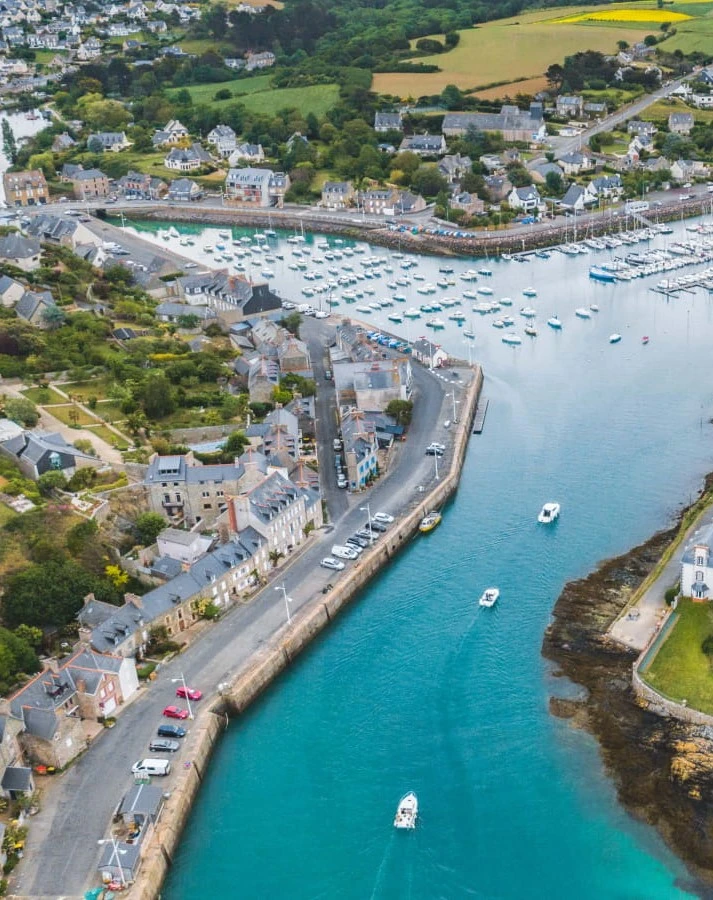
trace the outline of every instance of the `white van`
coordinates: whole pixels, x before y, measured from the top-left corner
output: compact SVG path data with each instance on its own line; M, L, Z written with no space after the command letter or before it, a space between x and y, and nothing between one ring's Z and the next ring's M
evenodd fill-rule
M345 546L339 545L334 545L331 549L331 556L340 559L352 560L357 559L358 555L355 550Z
M168 759L156 758L147 758L136 762L132 767L131 772L136 775L137 774L152 776L166 776L170 774L171 768L171 763Z

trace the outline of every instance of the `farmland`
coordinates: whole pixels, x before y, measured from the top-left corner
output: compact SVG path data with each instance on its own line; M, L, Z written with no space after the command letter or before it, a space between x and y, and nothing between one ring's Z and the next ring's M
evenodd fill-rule
M461 31L459 44L450 52L419 58L418 62L438 66L444 71L424 74L404 73L377 73L374 77L372 89L380 93L392 94L403 97L439 94L447 84L454 84L463 90L540 77L549 65L579 51L589 49L614 53L617 39L633 43L640 40L648 30L632 22L614 29L608 24L553 24L551 11L539 12L492 22L478 28ZM516 93L521 89L515 84L508 91L499 87L502 92Z
M196 85L185 88L190 94L194 106L209 105L217 109L239 103L245 106L251 112L274 116L281 110L287 108L297 108L303 116L313 112L318 118L322 118L336 103L338 92L337 86L329 84L294 88L271 88L272 75L260 75L249 78L239 78L224 82ZM219 100L214 99L217 92L226 90L230 91L231 97ZM168 94L174 98L178 90L173 90Z
M416 97L439 94L448 83L486 98L495 98L527 91L531 87L542 87L541 79L548 66L580 51L589 50L611 53L616 52L616 42L622 40L634 45L648 34L658 32L662 23L668 23L676 32L664 42L666 50L698 51L709 53L713 37L713 0L681 0L659 10L654 2L637 3L636 8L624 3L589 10L572 7L561 9L555 17L551 10L541 10L506 19L493 21L479 27L461 31L459 44L448 52L422 57L414 57L413 61L439 67L442 71L431 73L376 73L372 85L374 91L404 97Z

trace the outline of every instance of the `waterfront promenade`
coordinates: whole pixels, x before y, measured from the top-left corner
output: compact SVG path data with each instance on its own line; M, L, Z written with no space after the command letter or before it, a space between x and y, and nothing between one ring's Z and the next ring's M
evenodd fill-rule
M339 584L339 574L319 568L319 559L328 554L329 548L362 525L367 515L359 508L369 501L372 511L385 510L397 516L391 532L396 535L404 515L428 502L430 490L443 482L454 451L454 434L442 427L452 403L447 388L463 398L477 370L460 369L459 377L447 382L419 366L414 366L416 406L407 441L398 447L391 470L369 492L353 497L345 512L317 534L299 558L276 574L275 580L245 605L237 606L215 625L207 628L189 649L162 668L158 679L122 713L116 728L103 732L92 747L73 767L49 784L42 812L33 819L23 863L13 884L14 896L40 898L79 897L85 889L98 882L98 839L106 836L114 808L131 785L130 764L145 755L148 743L161 719L161 708L175 699L175 685L171 679L183 677L206 692L205 709L221 684L228 683L285 628L285 608L282 596L274 587L283 583L292 600L291 611L296 620L303 609L323 599L322 588L328 583ZM180 767L192 759L199 729L194 728L172 774L163 784L170 793L185 770ZM435 438L448 446L437 481L432 457L424 456L424 446ZM328 328L324 323L314 322L311 328ZM170 816L170 804L163 816Z

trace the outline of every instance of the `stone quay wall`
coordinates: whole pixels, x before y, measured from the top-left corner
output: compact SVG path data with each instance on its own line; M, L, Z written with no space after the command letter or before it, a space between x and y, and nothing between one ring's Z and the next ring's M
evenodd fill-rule
M461 405L461 419L456 427L453 458L448 473L398 525L393 534L385 534L386 540L361 556L350 572L325 595L320 595L293 616L291 624L284 627L231 682L221 686L221 701L212 708L201 711L186 740L187 755L191 760L179 772L154 833L149 837L139 875L128 894L131 900L157 900L214 747L230 716L239 716L256 699L359 593L362 589L418 531L418 525L428 510L441 507L457 490L483 380L482 368L475 367L473 377L464 394Z

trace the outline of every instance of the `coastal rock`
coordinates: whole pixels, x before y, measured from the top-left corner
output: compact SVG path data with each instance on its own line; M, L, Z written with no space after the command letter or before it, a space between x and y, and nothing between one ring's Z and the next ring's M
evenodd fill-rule
M604 562L589 577L567 584L555 605L552 622L544 636L542 654L559 668L557 674L586 689L586 696L574 700L550 699L551 713L571 720L576 727L585 727L598 739L604 764L615 783L620 801L631 813L656 827L671 847L706 885L706 894L713 885L713 743L711 729L656 715L638 701L631 686L632 667L637 653L606 638L607 627L625 606L630 594L652 570L677 531L676 527L654 535L650 540L622 556ZM713 480L709 475L705 491L710 490Z

